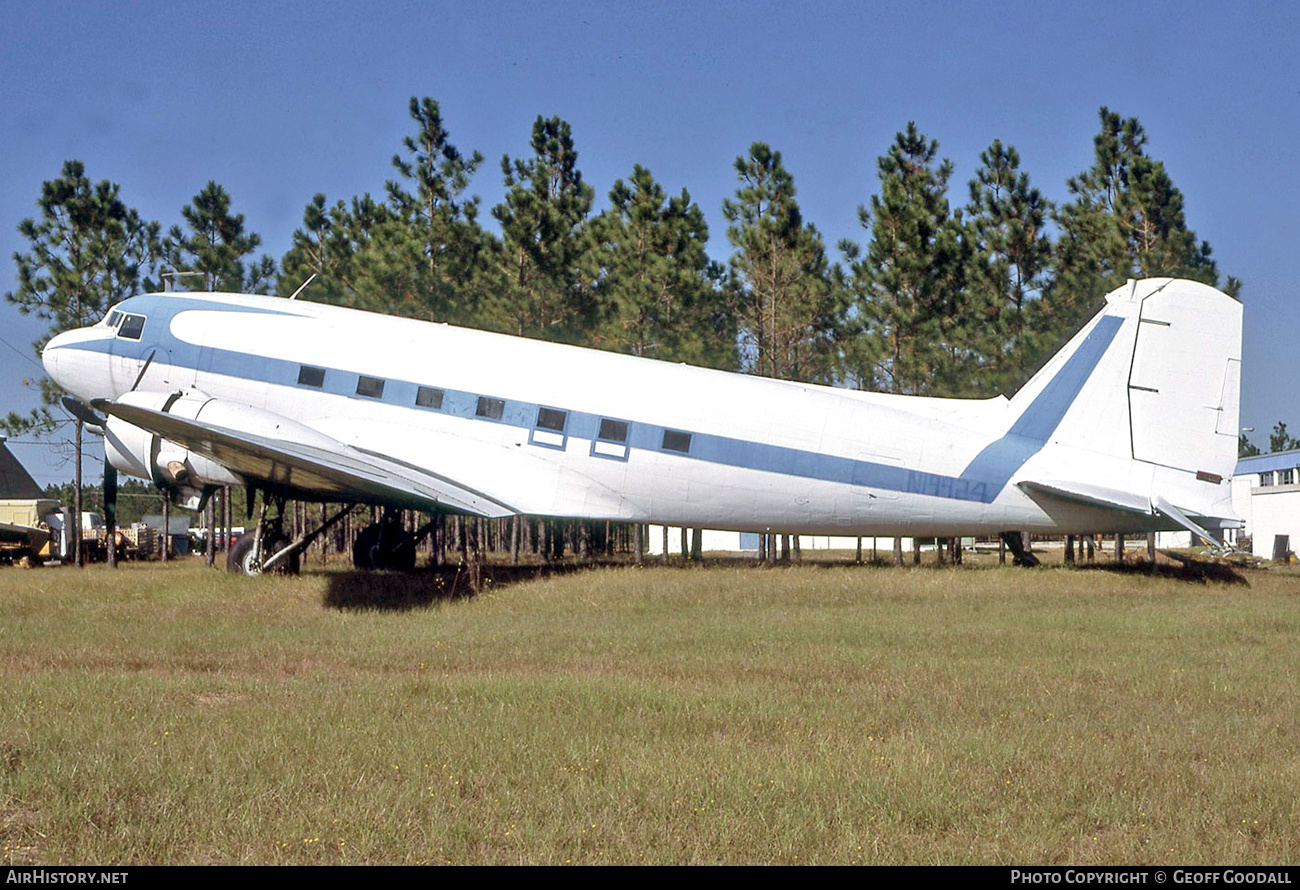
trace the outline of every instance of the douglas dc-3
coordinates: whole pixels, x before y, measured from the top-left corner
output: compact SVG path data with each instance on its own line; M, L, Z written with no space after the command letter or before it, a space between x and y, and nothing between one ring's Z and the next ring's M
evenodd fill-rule
M1173 279L1132 281L1108 295L1103 308L1010 399L958 400L870 393L728 373L281 298L221 293L171 293L134 296L113 307L97 325L55 336L42 355L51 378L82 402L73 409L104 424L107 458L116 469L156 482L179 505L194 509L219 485L249 485L273 497L494 517L519 514L781 533L947 536L1025 531L1058 534L1186 529L1217 542L1224 529L1241 526L1231 507L1230 480L1237 454L1242 304L1205 284ZM290 543L269 526L264 514L236 548L238 568L251 572L294 564L309 535ZM394 566L414 557L410 536L391 520L368 528L369 566Z

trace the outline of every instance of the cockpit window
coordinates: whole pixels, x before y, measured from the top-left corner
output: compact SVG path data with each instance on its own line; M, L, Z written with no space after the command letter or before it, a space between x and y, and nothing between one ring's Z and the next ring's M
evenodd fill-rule
M127 339L138 340L141 338L146 319L144 315L127 314L123 314L123 319L118 330L118 336Z
M111 328L116 328L121 322L124 314L117 310L111 310L108 314L105 320L106 325Z

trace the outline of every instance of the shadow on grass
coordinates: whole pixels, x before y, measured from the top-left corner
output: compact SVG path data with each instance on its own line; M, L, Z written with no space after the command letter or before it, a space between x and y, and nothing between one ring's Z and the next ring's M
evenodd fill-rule
M405 572L371 571L336 572L329 576L323 605L336 609L401 611L422 608L474 595L464 566L445 566ZM1217 582L1250 587L1247 577L1230 564L1189 559L1179 564L1159 563L1155 566L1145 562L1130 563L1102 562L1077 564L1070 570L1150 577L1197 583ZM482 569L483 589L488 592L522 582L610 567L633 568L629 560L603 560L524 565L485 564ZM928 560L916 566L909 559L899 568L885 558L867 559L859 564L842 560L822 560L804 557L803 568L849 568L924 571L962 569L977 571L999 568L995 563L974 560L965 565L943 564ZM709 556L700 561L646 559L645 568L667 568L690 571L722 567L748 567L758 571L790 568L792 563L780 562L771 567L748 556ZM1062 568L1059 564L1045 568Z
M407 572L385 571L352 571L332 573L328 578L323 604L331 609L403 611L426 607L474 595L470 587L468 571L464 567L444 566ZM498 565L485 565L482 570L484 591L540 578L589 570L604 564L603 563L568 563L520 566Z
M1180 564L1157 563L1154 567L1149 562L1131 563L1098 563L1077 565L1074 570L1088 572L1096 571L1124 575L1155 577L1198 583L1216 582L1249 587L1249 581L1237 568L1229 564L1188 559Z

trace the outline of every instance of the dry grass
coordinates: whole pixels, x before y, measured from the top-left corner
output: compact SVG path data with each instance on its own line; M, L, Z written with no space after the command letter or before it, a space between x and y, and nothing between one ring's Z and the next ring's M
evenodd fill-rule
M447 598L447 579L323 572L296 578L242 579L187 564L0 573L0 832L6 861L56 863L628 863L945 863L1291 863L1297 860L1300 658L1300 578L1261 570L1239 585L1100 570L793 568L609 568L496 585L477 598Z

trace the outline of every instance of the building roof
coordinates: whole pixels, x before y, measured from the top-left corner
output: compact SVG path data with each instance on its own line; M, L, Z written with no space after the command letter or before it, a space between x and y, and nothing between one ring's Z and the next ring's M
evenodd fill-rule
M4 438L0 436L0 499L33 499L45 497L45 493L4 444Z
M1300 449L1293 449L1287 451L1267 453L1249 457L1240 458L1236 468L1235 475L1244 475L1300 467Z

